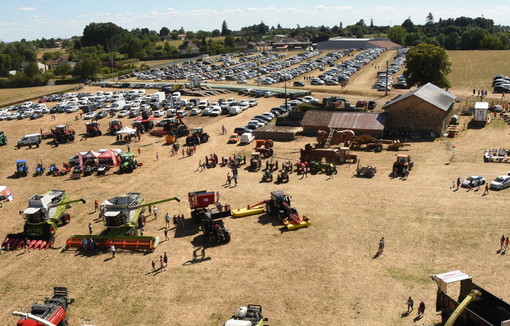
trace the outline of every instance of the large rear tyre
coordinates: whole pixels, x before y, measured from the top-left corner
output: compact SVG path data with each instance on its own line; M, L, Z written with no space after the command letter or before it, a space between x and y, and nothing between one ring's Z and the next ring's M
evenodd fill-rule
M53 237L55 234L55 228L50 224L45 224L43 228L43 232L45 236Z
M266 203L266 213L269 215L274 215L276 212L272 204L270 203Z
M62 225L67 225L69 223L71 219L70 214L66 213L64 213L61 218L61 221Z
M208 141L209 137L209 135L207 134L203 134L205 135L202 135L201 141L202 143L206 143Z

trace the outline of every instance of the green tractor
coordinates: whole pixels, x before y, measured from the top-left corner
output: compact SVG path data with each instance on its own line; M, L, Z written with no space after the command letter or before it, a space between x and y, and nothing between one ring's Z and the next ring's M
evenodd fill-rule
M99 247L108 248L113 244L117 248L136 250L154 250L159 243L159 238L151 236L142 236L140 233L146 223L145 208L154 205L161 203L175 200L181 202L178 197L167 198L162 200L150 202L146 202L140 193L128 193L123 195L106 199L100 206L100 217L105 223L106 229L98 235L75 235L68 239L66 247L80 247L83 239L93 239Z
M6 145L8 142L7 137L4 132L5 131L0 131L0 145Z
M122 173L130 173L134 171L137 167L137 162L135 157L133 153L123 153L120 155L119 170Z
M7 243L13 250L27 244L29 248L40 249L47 248L52 244L55 233L59 226L63 226L69 223L71 218L69 213L64 212L70 206L68 205L77 202L87 203L84 199L70 200L64 190L51 190L43 195L34 195L29 199L28 207L23 211L19 213L23 215L25 222L23 233L13 234L9 234L3 246L7 246Z

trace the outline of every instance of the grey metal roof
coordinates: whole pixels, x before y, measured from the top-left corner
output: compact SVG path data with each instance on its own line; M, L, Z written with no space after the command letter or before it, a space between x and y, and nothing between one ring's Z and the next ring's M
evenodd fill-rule
M414 95L446 112L457 97L454 95L430 83L428 83L414 90L400 96L389 102L385 104L383 108L390 106L395 103L402 100Z
M327 128L343 129L366 130L384 130L384 126L386 121L386 113L358 112L335 112L332 116Z

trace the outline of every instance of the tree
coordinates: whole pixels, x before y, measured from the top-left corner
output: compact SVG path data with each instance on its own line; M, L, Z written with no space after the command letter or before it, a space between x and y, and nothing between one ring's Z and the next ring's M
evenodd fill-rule
M222 36L226 36L231 34L231 32L228 28L228 26L225 20L224 20L222 24L221 35Z
M75 67L73 73L74 76L78 76L82 78L83 79L94 79L95 75L99 73L101 68L101 64L98 58L92 56L88 56L82 60L81 59Z
M498 50L503 49L503 43L501 39L498 36L494 35L485 35L485 36L480 42L480 46L482 49L493 50Z
M55 75L59 76L64 77L72 70L71 66L67 63L63 64L62 64L56 67L54 71Z
M170 32L171 33L169 29L166 27L162 27L159 33L159 35L162 39L167 38L167 37L170 36Z
M410 17L404 21L401 26L405 28L406 29L408 33L410 33L414 32L415 27L413 22L411 21Z
M422 43L410 48L407 54L404 76L406 77L408 85L413 86L421 86L430 83L442 88L450 87L450 83L446 77L451 72L451 63L448 58L446 51L440 47L430 44Z
M431 12L430 11L426 18L426 24L433 24L434 22L434 18Z
M217 37L221 35L221 33L219 29L214 29L211 33L211 37Z
M225 47L234 47L235 43L233 36L229 35L225 36L225 38L224 43Z
M32 62L28 64L28 66L24 69L24 73L30 78L32 78L41 73L40 69L38 67L37 63L33 62Z
M406 29L404 27L400 26L395 26L388 29L387 34L388 37L391 41L401 45L405 44L404 43L404 39L407 33Z

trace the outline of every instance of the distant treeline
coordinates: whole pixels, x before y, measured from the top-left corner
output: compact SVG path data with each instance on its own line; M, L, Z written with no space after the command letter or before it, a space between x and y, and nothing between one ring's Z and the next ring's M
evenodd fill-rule
M430 12L424 25L414 24L411 19L406 19L400 26L375 26L372 19L368 26L363 19L352 25L343 27L342 22L332 27L321 26L317 27L312 26L285 28L280 25L270 27L262 22L251 26L243 27L240 31L234 32L228 28L225 20L220 28L209 31L185 31L183 27L172 30L164 26L159 32L145 28L139 28L129 31L112 23L91 23L85 27L82 36L75 36L69 39L44 39L32 41L23 40L6 44L0 42L0 78L0 87L12 87L44 84L50 78L71 76L80 80L94 79L99 75L106 75L134 70L137 60L173 58L188 56L191 52L215 55L246 47L249 42L263 41L270 43L283 35L289 38L305 41L318 42L327 40L331 37L343 36L348 37L389 37L392 41L405 46L412 46L422 43L430 43L449 50L473 50L484 49L497 50L510 49L510 31L509 27L495 26L493 20L481 17L477 18L460 17L436 21ZM64 57L66 61L46 72L40 71L31 65L28 71L9 77L9 71L20 69L22 63L37 63L37 50L43 48L52 48L56 46L61 47L60 51L46 51L39 61L45 63ZM169 41L184 39L178 48ZM71 68L71 62L77 63Z

